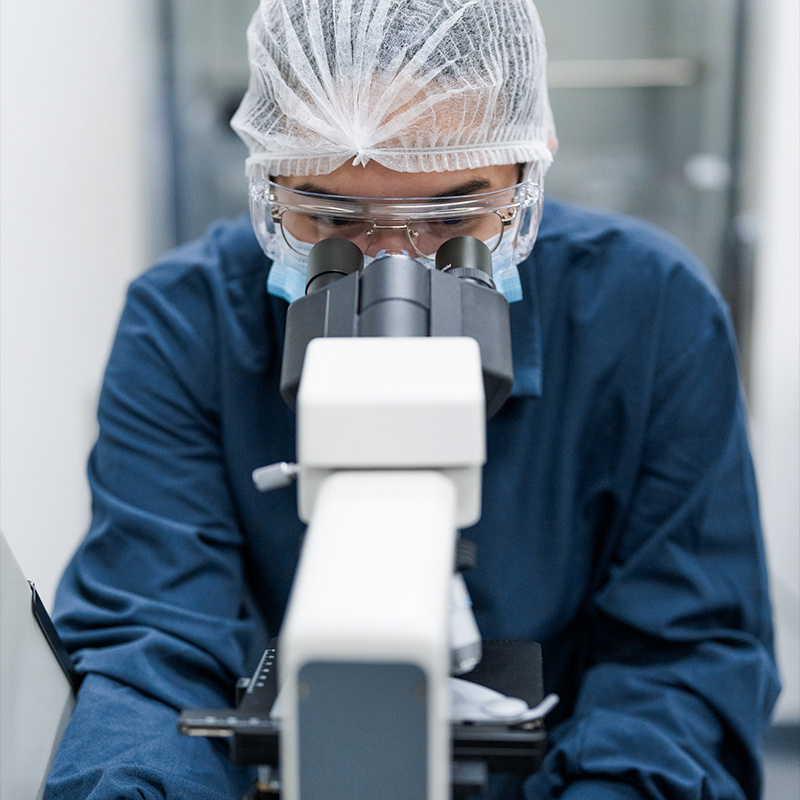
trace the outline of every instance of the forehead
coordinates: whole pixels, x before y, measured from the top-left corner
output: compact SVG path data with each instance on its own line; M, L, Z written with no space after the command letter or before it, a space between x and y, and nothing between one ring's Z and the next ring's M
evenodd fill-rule
M391 170L374 161L370 161L366 166L346 164L326 175L303 176L279 176L274 180L288 188L330 194L366 197L431 197L475 191L488 192L514 185L518 182L518 170L516 165L496 165L473 169L441 172L405 173Z

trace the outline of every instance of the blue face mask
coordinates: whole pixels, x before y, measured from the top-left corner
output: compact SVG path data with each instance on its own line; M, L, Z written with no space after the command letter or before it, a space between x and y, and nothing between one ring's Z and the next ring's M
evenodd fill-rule
M282 298L290 303L304 296L305 292L307 263L312 244L298 241L287 230L284 234L292 239L293 248L289 246L282 236L276 237L271 252L273 263L267 278L267 289L270 294ZM522 299L522 288L518 269L514 259L515 249L511 240L502 242L499 248L492 254L493 280L498 291L511 303ZM426 267L433 269L436 263L431 259L418 258ZM364 256L364 267L375 260L373 256ZM491 240L486 244L490 247L494 244Z
M516 302L522 299L522 287L519 273L515 258L515 249L512 239L505 236L499 248L492 253L492 277L496 288L506 299L510 303ZM491 249L493 243L491 239L487 244Z
M273 259L273 263L268 275L267 284L267 289L270 294L282 298L291 304L295 300L304 296L305 292L308 256L313 245L296 239L288 231L284 234L292 239L292 244L300 253L292 249L280 234L273 239L270 255Z

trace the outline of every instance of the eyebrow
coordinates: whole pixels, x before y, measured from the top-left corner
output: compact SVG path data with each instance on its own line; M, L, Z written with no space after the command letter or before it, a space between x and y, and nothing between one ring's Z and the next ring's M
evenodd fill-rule
M473 178L463 183L450 188L444 192L428 196L431 197L452 197L465 196L483 190L491 189L491 184L488 180L480 178ZM294 190L304 192L318 194L322 194L339 197L344 197L348 196L332 191L312 182L307 182L295 187Z

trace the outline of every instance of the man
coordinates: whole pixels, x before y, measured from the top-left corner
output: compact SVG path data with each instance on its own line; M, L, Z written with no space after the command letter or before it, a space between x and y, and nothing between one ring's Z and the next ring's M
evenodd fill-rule
M485 638L533 639L542 643L546 688L563 699L548 721L552 745L540 772L524 780L494 779L492 797L508 799L756 798L759 793L758 744L777 692L764 561L730 322L718 294L680 246L641 223L582 211L548 200L542 217L541 184L556 145L546 90L544 40L532 0L483 1L263 0L249 28L251 84L233 125L250 145L251 219L214 226L205 239L176 251L131 286L99 402L100 435L88 466L94 499L92 529L66 572L57 600L56 621L85 679L49 781L47 797L233 798L242 794L253 775L233 768L215 745L176 734L177 709L230 705L232 686L282 620L302 533L291 488L260 496L251 485L251 470L294 455L294 417L277 394L287 302L303 294L307 250L332 230L358 243L368 260L381 250L402 250L428 264L438 242L462 231L484 240L493 252L494 281L510 302L514 366L513 395L489 423L482 519L465 534L478 545L478 566L468 576L478 624Z

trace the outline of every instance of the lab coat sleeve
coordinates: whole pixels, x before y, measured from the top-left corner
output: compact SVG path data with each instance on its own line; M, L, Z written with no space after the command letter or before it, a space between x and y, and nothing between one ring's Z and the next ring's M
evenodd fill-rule
M221 455L216 375L219 354L215 352L213 287L198 270L181 272L179 286L161 286L147 276L132 285L110 358L99 403L99 436L89 463L93 515L89 533L67 569L58 592L54 617L59 631L85 679L49 777L47 799L86 797L96 799L130 797L218 800L240 796L249 774L232 766L217 746L177 734L177 714L182 707L226 707L232 705L235 680L246 673L246 655L254 634L254 622L245 605L241 535Z
M754 482L730 324L720 303L684 276L674 279L665 291L652 387L637 472L627 507L620 509L620 521L607 545L608 556L587 605L586 667L571 717L552 730L552 746L540 772L526 781L527 800L558 797L568 800L632 800L638 798L681 800L755 800L760 796L759 741L777 694L769 601Z

